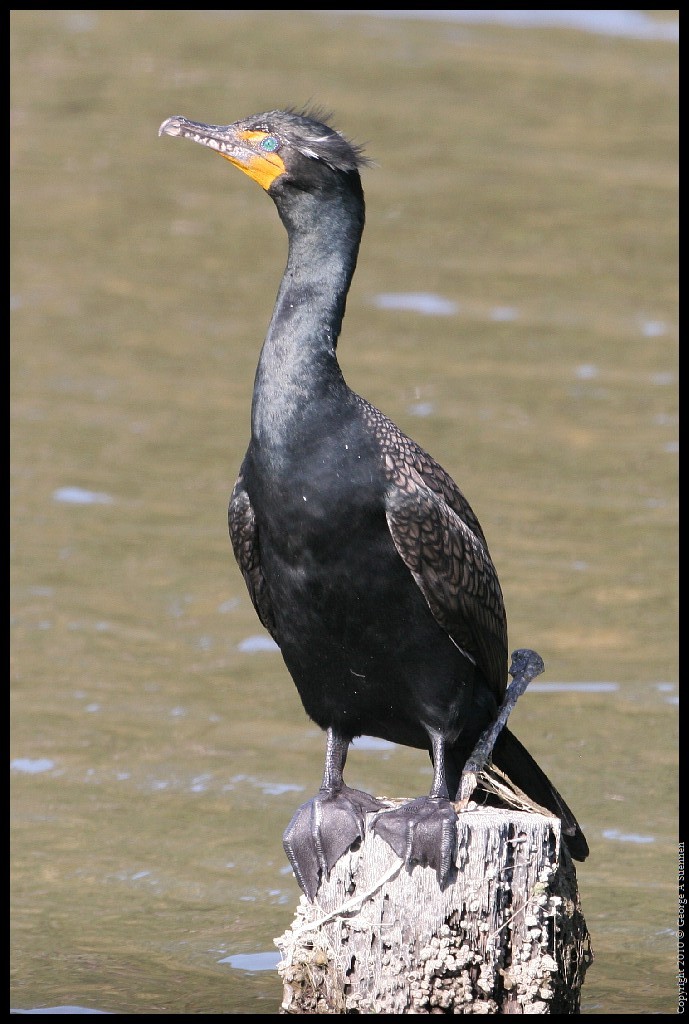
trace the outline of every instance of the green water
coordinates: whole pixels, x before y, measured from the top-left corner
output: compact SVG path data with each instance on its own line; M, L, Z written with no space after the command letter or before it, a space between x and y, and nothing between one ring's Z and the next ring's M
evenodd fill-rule
M363 174L369 218L339 349L347 380L423 444L458 480L481 519L505 592L512 648L531 645L546 661L543 683L570 683L564 690L533 687L514 714L513 727L577 811L592 853L577 871L583 907L596 955L582 992L584 1014L676 1012L677 842L677 47L673 44L565 31L399 21L304 11L15 11L11 13L12 273L11 400L11 1007L77 1006L116 1013L277 1013L282 991L276 971L242 971L222 959L266 952L290 923L299 892L282 853L281 834L293 811L320 783L324 740L305 716L278 653L253 648L261 633L226 537L226 502L246 445L254 367L284 263L285 235L272 204L258 187L199 147L156 136L159 123L173 114L222 124L273 107L319 101L377 162ZM354 750L347 781L373 792L415 796L430 786L430 767L420 751ZM450 316L381 307L380 295L422 293L456 304Z

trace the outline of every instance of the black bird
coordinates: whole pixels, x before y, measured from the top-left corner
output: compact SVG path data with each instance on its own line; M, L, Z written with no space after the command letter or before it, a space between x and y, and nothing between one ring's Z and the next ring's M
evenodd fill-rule
M367 812L377 811L373 826L409 863L433 864L444 881L451 869L456 823L454 807L463 767L482 731L494 721L507 687L507 628L502 593L481 526L459 487L439 464L383 414L347 386L335 353L364 225L364 201L359 169L368 162L360 149L314 113L275 109L220 127L171 116L160 127L159 134L185 137L214 150L261 185L274 202L288 235L287 263L256 372L251 415L251 440L229 503L229 528L234 552L259 618L279 646L307 713L327 734L325 769L319 794L298 809L284 835L284 845L300 885L311 899L340 856L363 834ZM362 733L429 751L435 771L430 794L387 812L371 795L346 787L342 775L350 742ZM585 859L589 849L575 818L551 782L507 727L494 746L493 761L529 797L562 819L565 841L574 859Z

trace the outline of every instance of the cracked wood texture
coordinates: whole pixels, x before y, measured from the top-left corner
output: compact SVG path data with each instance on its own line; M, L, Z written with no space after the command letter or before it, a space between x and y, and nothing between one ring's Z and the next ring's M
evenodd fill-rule
M290 929L275 941L283 957L278 969L283 981L283 1000L279 1013L531 1013L579 1014L580 994L586 970L594 957L580 904L575 868L560 838L560 820L524 811L483 808L458 814L459 834L455 874L450 884L441 892L433 869L417 866L409 873L386 843L369 831L359 848L340 858L328 881L323 882L313 905L302 896Z

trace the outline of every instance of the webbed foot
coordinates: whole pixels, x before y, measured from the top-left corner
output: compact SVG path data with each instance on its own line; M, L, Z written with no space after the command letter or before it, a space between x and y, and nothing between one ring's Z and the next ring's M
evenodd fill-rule
M496 742L520 696L524 693L531 680L543 672L545 667L542 658L532 649L518 649L513 652L509 673L513 678L507 689L496 718L480 737L469 759L465 762L456 796L456 801L460 809L464 809L478 784L479 775L491 760Z
M447 884L454 866L457 842L457 814L448 799L427 796L417 798L397 808L378 812L370 827L396 852L410 871L415 864L434 867L441 887Z
M378 811L382 805L368 794L343 785L336 792L321 790L318 794L298 808L283 835L283 845L298 883L310 901L314 900L322 877L327 879L336 863L352 845L364 837L366 814Z

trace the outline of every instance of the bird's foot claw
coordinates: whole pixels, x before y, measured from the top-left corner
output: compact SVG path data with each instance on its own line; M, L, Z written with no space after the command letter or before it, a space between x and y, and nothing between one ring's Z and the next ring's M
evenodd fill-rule
M543 660L538 653L530 649L516 649L512 654L509 673L514 679L518 676L523 676L528 677L527 681L530 681L543 673L545 668Z
M448 881L455 863L457 840L457 821L455 809L448 800L430 797L420 797L394 809L380 811L373 820L370 827L397 853L410 871L415 864L433 867L436 871L439 884L443 887Z
M474 792L478 785L478 777L479 767L467 764L464 769L461 776L455 803L455 810L461 811L466 809Z
M298 808L283 835L283 846L299 885L310 901L314 900L322 877L327 879L336 863L353 844L363 838L366 814L378 811L381 807L380 803L368 794L345 786L335 793L322 791Z

